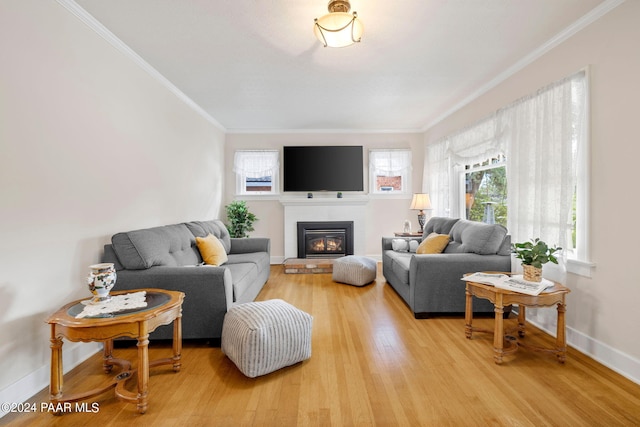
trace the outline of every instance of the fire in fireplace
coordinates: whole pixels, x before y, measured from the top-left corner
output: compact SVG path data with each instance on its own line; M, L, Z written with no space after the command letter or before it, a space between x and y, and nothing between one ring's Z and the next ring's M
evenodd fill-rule
M353 221L331 221L329 222L298 222L298 258L330 258L344 256L353 254Z

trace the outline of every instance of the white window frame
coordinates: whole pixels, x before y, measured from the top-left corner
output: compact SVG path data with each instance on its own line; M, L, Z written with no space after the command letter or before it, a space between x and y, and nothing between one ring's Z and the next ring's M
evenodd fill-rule
M412 154L410 149L373 149L369 151L369 194L374 195L394 196L399 195L408 195L412 194ZM390 174L386 176L400 176L402 181L402 189L399 191L386 191L377 189L377 177L385 174Z
M237 150L234 156L234 166L233 170L236 176L236 195L249 196L268 196L280 194L279 187L279 150ZM270 172L271 176L271 191L246 191L246 182L247 178L267 176Z

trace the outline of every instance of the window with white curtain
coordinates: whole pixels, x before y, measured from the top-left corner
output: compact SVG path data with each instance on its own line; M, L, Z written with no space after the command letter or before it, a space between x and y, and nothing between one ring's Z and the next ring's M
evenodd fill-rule
M411 151L408 149L385 149L383 150L370 150L369 155L369 194L411 194Z
M465 217L465 170L472 165L479 165L491 158L504 158L506 166L507 200L507 225L513 241L524 241L538 237L550 244L563 246L568 271L589 276L592 265L589 261L588 210L589 163L588 156L588 91L587 74L585 70L549 85L497 111L489 117L456 133L427 146L425 162L425 186L429 191L436 215Z
M233 170L236 175L236 194L241 195L264 195L277 194L279 191L279 152L275 150L244 150L235 152Z

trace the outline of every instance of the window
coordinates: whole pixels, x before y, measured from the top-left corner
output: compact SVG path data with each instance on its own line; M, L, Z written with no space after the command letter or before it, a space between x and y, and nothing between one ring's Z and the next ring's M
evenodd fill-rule
M234 161L234 168L233 170L236 174L236 193L239 195L258 195L277 194L279 186L279 152L274 150L262 151L236 151Z
M550 243L563 247L567 271L590 277L592 265L589 260L588 208L589 204L588 117L588 73L584 70L553 83L495 112L485 119L427 146L425 160L425 185L429 190L436 215L453 216L506 224L513 241L523 241L538 237Z
M505 157L501 155L473 165L466 165L461 178L464 188L460 193L464 199L461 204L464 208L464 213L461 217L474 221L507 226L507 185L505 161Z
M371 150L369 153L369 178L370 194L407 194L411 193L411 150L399 149L397 150Z

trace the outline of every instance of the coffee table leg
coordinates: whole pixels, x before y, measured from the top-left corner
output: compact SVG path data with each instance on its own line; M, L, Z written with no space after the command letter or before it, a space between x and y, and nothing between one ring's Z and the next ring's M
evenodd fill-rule
M472 327L473 310L472 307L472 295L468 288L469 286L467 283L466 294L465 319L465 334L467 339L471 339L473 330Z
M504 331L503 320L504 308L501 299L497 297L494 310L495 311L494 340L494 360L496 364L501 364L503 359L504 337Z
M137 408L139 413L143 414L146 412L148 405L148 392L149 370L149 357L148 353L149 335L147 328L146 322L141 322L140 330L140 334L137 345L138 349L138 368L137 373L138 385Z
M557 356L559 362L564 363L566 359L566 346L565 323L565 319L566 305L563 303L558 303L557 306L558 319L557 320L557 325L556 346L558 351Z

